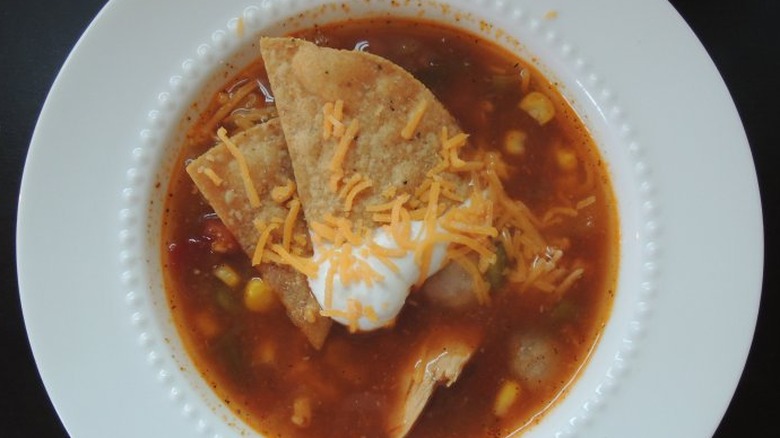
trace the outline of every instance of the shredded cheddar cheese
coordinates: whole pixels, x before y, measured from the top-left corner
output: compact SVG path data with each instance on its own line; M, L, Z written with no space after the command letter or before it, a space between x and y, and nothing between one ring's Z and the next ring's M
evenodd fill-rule
M333 135L336 137L343 137L345 130L345 125L343 122L343 107L344 103L343 100L337 100L334 106L333 113L330 118L333 125Z
M389 228L392 236L398 246L405 249L413 249L414 247L409 236L411 227L410 223L402 220L402 211L406 211L403 206L405 198L399 197L396 202L391 211Z
M428 104L428 100L422 100L416 107L410 115L407 123L401 132L401 138L408 140L412 139L417 128L427 108Z
M280 265L284 265L285 261L275 253L270 250L267 249L263 251L262 256L262 260L266 262L273 263Z
M318 236L330 242L334 242L336 238L336 230L330 226L319 222L313 221L309 223L310 229Z
M324 221L329 224L333 226L338 226L340 221L340 218L330 213L326 213L323 217Z
M198 172L205 175L213 182L215 186L219 187L223 183L223 179L216 174L212 168L208 167L199 167Z
M451 190L451 189L447 188L443 188L440 195L458 203L462 203L465 202L465 198L464 198Z
M395 274L399 274L400 270L396 264L390 260L390 258L374 253L369 253L378 260Z
M324 103L322 110L322 138L333 150L327 164L328 188L342 203L308 224L316 256L306 257L302 255L307 236L295 233L295 224L301 213L300 201L295 197L295 185L292 181L271 190L271 198L278 203L287 203L288 211L286 218L273 218L263 226L253 262L274 262L288 265L311 278L324 274L324 297L320 314L346 321L350 331L357 331L362 318L375 322L380 320L376 310L353 298L334 297L336 288L357 283L369 288L385 280L383 275L389 273L399 274L403 265L398 259L411 256L421 272L414 285L419 288L432 272L440 267L439 248L445 248L445 261L457 264L470 278L477 301L483 305L491 302L490 284L486 279L492 267L497 267L509 282L551 293L565 294L584 274L584 269L564 259L562 250L567 244L560 239L552 240L558 247L551 245L539 231L567 216L576 216L580 210L596 202L593 195L570 205L565 200L537 217L524 203L507 195L503 185L512 171L497 153L469 147L469 135L452 126L442 126L439 133L423 132L427 137L434 133L438 141L436 156L422 177L402 187L373 180L374 175L354 172L345 176L350 151L354 146L360 127L358 118L346 117L344 100ZM419 131L430 102L421 99L410 113L400 135L410 141ZM380 228L393 243L384 247L374 241L374 228ZM377 202L373 196L374 192L383 198Z
M298 217L301 207L300 201L296 198L295 198L290 201L288 205L289 209L288 214L284 222L283 235L282 245L285 250L290 251L291 244L293 232L293 228L295 224Z
M447 133L446 128L443 129L441 134L442 146L442 152L449 160L451 166L457 169L465 166L467 163L458 156L458 150L467 144L468 135L464 133L459 133L451 138L447 138Z
M380 245L373 241L369 241L368 244L371 254L380 257L391 258L395 258L402 257L405 252L403 249L399 249L387 248Z
M393 199L396 195L397 191L396 187L392 186L388 186L382 191L381 196L387 199Z
M421 245L423 248L421 259L422 259L421 268L421 275L426 275L430 261L430 247L436 233L437 218L439 211L439 196L441 192L441 181L435 178L428 193L428 203L426 212L423 219L425 228L427 232L427 240ZM422 284L424 278L418 281L418 286Z
M285 202L291 198L295 193L296 189L296 185L294 181L288 179L284 185L274 187L271 191L271 197L274 202L281 204Z
M497 229L495 227L488 225L482 225L470 223L466 223L449 220L442 220L441 224L444 229L452 233L464 233L482 235L493 237L497 237L498 233Z
M339 99L335 102L332 115L335 120L340 121L344 120L343 119L343 115L344 101Z
M305 234L299 233L293 235L293 239L298 246L302 247L308 244L308 240Z
M236 145L227 137L227 132L224 127L220 127L217 132L217 135L221 141L225 144L228 150L238 164L240 173L251 207L256 208L260 207L261 203L253 182L245 159L243 155Z
M408 201L412 197L408 194L404 194L392 201L382 204L377 204L366 207L366 212L380 212L390 210L398 203L402 205Z
M372 180L364 180L353 187L347 195L345 199L344 206L344 211L349 213L352 209L352 206L355 198L359 193L373 186Z
M332 301L334 277L335 276L336 268L335 264L331 263L326 275L325 302L324 307L326 311L332 309Z
M302 257L296 256L288 252L282 245L275 244L271 246L272 251L274 252L287 264L311 278L316 278L317 274L317 269L316 265L312 263L311 259Z
M352 222L345 218L339 218L337 226L336 243L339 244L346 242L354 246L360 246L362 243L362 237L352 231Z
M422 184L415 190L415 197L420 198L422 198L425 193L429 190L433 181L432 177L429 178L425 180L424 180Z
M363 178L362 174L358 173L353 173L350 177L343 180L343 185L339 191L338 196L339 199L345 199L347 195L352 189L356 185L360 182Z
M426 174L427 178L432 178L436 176L450 167L449 155L441 160L439 162L436 166L430 169Z
M323 140L328 140L331 136L333 132L333 125L331 121L331 116L332 118L334 104L331 102L326 102L323 107L323 132L322 136Z
M465 146L466 142L468 138L468 135L464 133L460 133L450 138L447 139L442 146L444 150L448 150L457 149Z
M350 123L345 132L341 137L329 165L329 169L331 172L331 177L329 181L329 186L333 192L336 192L338 188L338 183L344 175L342 165L349 147L355 138L359 128L359 124L357 119L353 119Z
M391 215L387 214L375 213L377 214L372 215L372 220L377 223L390 223L391 221Z
M336 119L333 115L329 116L329 121L332 126L332 135L337 138L342 137L345 131L345 125L341 121Z
M361 303L354 299L350 299L347 304L347 311L349 322L349 330L353 333L357 331L357 324L361 314L362 314L362 307Z
M596 201L596 197L592 195L588 197L584 199L583 199L576 204L575 209L580 210L585 208L595 203Z
M265 248L270 238L271 233L278 228L278 224L271 224L264 227L258 239L252 259L252 265L255 266L260 265L263 261ZM258 225L256 222L256 228Z
M373 306L367 305L369 306L363 306L363 316L365 316L369 321L374 322L378 322L379 318Z
M543 216L541 221L543 225L547 226L552 225L561 221L561 216L577 217L578 213L577 209L569 207L563 207L557 206L549 209Z
M203 132L210 136L218 123L224 119L238 106L240 102L258 88L258 82L250 80L232 93L230 97L212 116L204 126Z
M578 279L582 277L584 273L584 269L578 268L573 271L562 281L559 284L553 292L560 295L566 292Z

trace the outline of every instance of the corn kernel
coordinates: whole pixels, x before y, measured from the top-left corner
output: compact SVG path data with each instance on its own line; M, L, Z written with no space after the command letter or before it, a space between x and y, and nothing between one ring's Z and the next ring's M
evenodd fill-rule
M577 169L578 164L578 159L576 154L573 150L566 148L561 148L556 151L556 160L559 167L562 171L570 172Z
M221 328L218 322L215 317L208 312L204 311L204 312L197 314L195 318L195 322L196 326L203 336L209 339L213 338L221 332Z
M525 143L528 135L524 132L519 130L511 130L506 133L504 140L504 146L507 153L518 156L525 154Z
M498 392L494 403L493 410L494 414L499 417L506 415L509 409L516 401L521 391L520 383L510 380L504 382Z
M311 404L310 400L306 397L300 397L296 398L293 404L293 414L291 420L294 424L300 427L306 427L310 424L312 415L311 408Z
M244 289L244 305L250 310L256 312L266 312L272 309L276 303L276 297L274 292L269 285L259 278L254 277L248 281Z
M317 312L311 307L306 307L304 311L304 320L311 324L315 323L316 322Z
M254 349L252 357L252 363L256 365L262 364L266 365L270 365L275 363L277 358L277 348L276 344L272 340L264 340Z
M555 109L551 100L543 94L539 92L533 91L526 95L520 102L518 106L532 117L542 126L554 118L555 114Z
M228 265L221 264L214 267L213 274L219 279L227 285L231 287L237 287L241 281L241 277L233 268Z

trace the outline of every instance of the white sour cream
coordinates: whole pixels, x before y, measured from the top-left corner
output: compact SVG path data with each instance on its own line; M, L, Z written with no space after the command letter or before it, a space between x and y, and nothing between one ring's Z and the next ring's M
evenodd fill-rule
M374 310L378 318L374 320L363 316L358 320L357 326L360 331L369 331L384 327L393 322L400 312L411 289L420 276L420 268L414 260L414 251L406 251L404 256L389 258L398 268L398 273L394 272L377 258L370 255L370 251L362 251L364 246L353 248L352 255L364 261L377 273L384 278L380 281L374 281L370 286L363 281L355 281L345 285L337 272L333 281L331 310L346 312L349 301L356 300L364 309L369 306ZM313 294L321 306L325 310L325 299L326 279L331 263L329 258L319 264L317 278L308 278L308 282ZM430 266L424 277L427 278L442 268L447 246L446 242L434 245L431 253ZM376 228L372 237L375 243L386 248L395 249L399 247L392 236L382 228ZM425 231L422 221L411 221L411 237L416 240L425 238ZM334 247L328 243L314 244L314 259L318 260L323 252L328 251ZM333 317L336 322L346 325L351 322L345 318ZM367 258L362 253L369 254Z

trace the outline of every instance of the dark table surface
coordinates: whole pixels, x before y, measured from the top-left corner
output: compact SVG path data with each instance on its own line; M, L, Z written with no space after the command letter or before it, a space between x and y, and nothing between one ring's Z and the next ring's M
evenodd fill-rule
M78 38L105 2L101 0L66 0L53 2L4 2L0 15L0 208L0 361L0 437L58 437L67 435L51 405L36 369L26 336L18 295L15 265L15 225L18 194L25 156L38 114L48 91L66 57ZM765 268L763 292L755 336L745 370L730 406L716 433L715 437L768 436L777 430L776 417L780 410L779 342L770 334L778 332L778 272L772 268L778 262L778 237L772 225L779 223L777 187L780 173L777 169L780 145L780 32L774 28L780 21L780 0L714 1L689 0L670 0L697 34L716 64L732 95L745 127L756 165L761 191L765 229Z

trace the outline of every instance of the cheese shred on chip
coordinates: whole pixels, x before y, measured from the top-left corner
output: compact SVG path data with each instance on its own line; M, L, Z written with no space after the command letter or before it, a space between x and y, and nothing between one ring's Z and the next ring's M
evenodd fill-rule
M427 108L428 104L428 100L422 100L417 106L414 111L410 114L409 119L407 123L401 132L401 137L407 140L411 140Z
M246 160L241 152L232 141L228 138L226 129L221 126L217 132L218 137L226 146L238 164L239 169L250 204L253 208L259 208L261 204L250 175Z
M343 162L350 146L358 132L359 124L357 119L353 119L340 139L329 165L329 169L331 172L330 185L331 191L336 192L338 188L338 183L344 175L342 167Z
M217 175L215 171L209 167L202 167L197 170L201 173L202 173L208 177L214 184L214 185L218 187L222 185L223 181L223 179Z
M576 269L559 267L561 249L547 243L538 229L574 215L596 201L590 197L569 205L552 207L539 219L525 205L507 194L502 183L510 171L497 152L487 152L474 145L432 93L405 73L380 78L397 67L366 54L322 48L302 41L267 38L260 42L265 58L285 63L288 69L268 70L272 86L283 83L295 89L278 88L276 101L282 115L296 111L305 100L316 112L296 115L289 125L315 136L286 134L296 178L304 178L299 202L292 198L289 213L271 250L276 257L310 277L326 262L322 315L346 319L351 330L355 330L361 318L376 319L376 311L355 300L341 301L340 309L332 309L335 288L359 282L369 288L385 279L373 266L383 266L382 272L400 273L398 259L411 255L420 273L413 286L420 287L441 266L436 252L444 248L445 261L456 265L470 277L478 303L490 302L490 285L484 277L502 256L501 274L510 281L553 293L567 290L583 274ZM312 78L301 66L320 65L323 71L361 71L360 81L368 74L383 82L381 86L332 89L333 80L355 84L340 76ZM305 259L295 256L291 223L301 210L306 214L313 243L322 248L314 258ZM378 230L385 232L393 245L383 246L374 241ZM288 56L294 50L298 63L290 63ZM275 189L279 199L288 193Z

